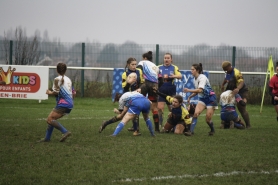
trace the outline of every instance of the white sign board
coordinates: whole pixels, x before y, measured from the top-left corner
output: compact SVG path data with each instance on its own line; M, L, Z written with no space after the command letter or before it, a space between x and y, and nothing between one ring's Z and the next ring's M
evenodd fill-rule
M45 66L38 66L16 65L0 65L0 81L5 82L5 86L0 84L0 98L23 99L30 99L43 100L48 99L48 95L45 93L48 88L49 72L49 68Z

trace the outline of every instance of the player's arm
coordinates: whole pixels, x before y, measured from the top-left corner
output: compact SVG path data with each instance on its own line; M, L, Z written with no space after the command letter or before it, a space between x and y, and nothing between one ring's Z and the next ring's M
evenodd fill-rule
M188 110L186 110L183 106L182 109L182 117L184 120L186 124L191 124L190 116Z
M235 70L235 76L237 83L237 88L240 89L242 88L244 84L244 80L242 75L240 71L239 70Z
M130 84L128 84L126 80L127 80L126 72L125 71L122 75L122 87L124 92L128 92L130 88Z
M46 90L46 94L51 95L56 95L54 96L58 95L58 92L52 91L48 89Z
M155 88L153 88L153 92L162 97L166 99L166 101L169 101L167 102L172 103L173 99L172 97L160 92Z
M76 92L73 86L72 87L72 98L74 99L76 96Z
M128 107L124 106L124 108L121 112L121 113L117 115L118 120L119 119L122 119L128 110Z
M137 68L137 69L139 72L139 80L140 78L139 82L140 80L140 84L138 84L140 88L140 85L144 83L145 81L143 77L143 73L141 69Z
M194 89L184 88L184 90L182 91L186 92L190 92L194 94L190 95L191 97L195 96L199 93L202 93L203 92L203 88Z
M273 93L274 85L270 79L269 86L269 95L273 97L275 97L275 95Z
M143 66L142 62L139 62L136 68L142 70L143 72Z
M221 91L224 92L225 86L225 85L227 82L227 81L224 77L224 79L221 86Z
M159 69L158 76L158 87L161 87L162 86L164 82L163 83L164 79L163 81L163 76L160 69L158 68ZM161 66L160 64L159 66Z
M182 76L177 66L173 65L174 67L174 74L169 77L172 78L181 79L182 77Z
M47 91L46 89L46 94L51 95L55 95L55 96L59 94L60 91L59 80L58 78L55 78L53 83L52 90L52 91L48 89Z

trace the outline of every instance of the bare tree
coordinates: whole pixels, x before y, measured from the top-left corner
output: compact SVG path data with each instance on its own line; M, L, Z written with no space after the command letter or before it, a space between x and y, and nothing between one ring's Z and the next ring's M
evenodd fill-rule
M14 64L17 65L30 65L38 63L39 59L40 53L38 50L39 43L36 34L32 39L28 40L27 36L23 33L23 31L21 27L17 27L15 33L15 40L14 45L15 43L14 52ZM5 55L7 63L8 63L9 59L8 60L10 50L9 49L9 42L5 34L5 42L4 47L5 45L5 50L6 54Z

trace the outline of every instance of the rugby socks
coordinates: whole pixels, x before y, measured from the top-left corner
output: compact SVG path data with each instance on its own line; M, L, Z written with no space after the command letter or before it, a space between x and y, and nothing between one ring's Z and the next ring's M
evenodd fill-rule
M163 112L161 111L160 110L158 116L159 114L159 124L162 128L163 120Z
M50 140L54 127L52 125L48 125L46 132L45 140Z
M184 132L189 132L191 128L191 124L186 124L185 127Z
M133 125L134 131L139 131L139 115L138 116L137 114L133 120Z
M277 120L278 122L278 118L277 116Z
M159 120L158 111L154 111L152 112L153 114L153 118L155 127L155 131L159 131Z
M211 132L215 132L213 122L209 122L211 123L207 123L211 130Z
M137 121L135 120L131 121L133 122L133 127L134 131L137 131Z
M196 125L197 123L197 119L198 121L197 117L193 117L192 120L191 127L190 128L190 132L193 133Z
M154 131L153 130L152 123L149 118L146 122L146 124L152 136L154 136Z
M116 122L120 120L120 119L117 118L117 116L115 116L109 120L105 122L104 126L106 127L108 125Z
M51 125L62 132L63 134L67 132L67 129L64 127L62 126L64 125L60 124L57 120L52 120Z
M241 129L245 128L243 125L237 122L235 122L234 125L234 127Z
M244 120L246 124L246 128L250 128L251 127L250 122L250 120L248 112L245 110L243 114L241 114L243 119L244 119Z
M123 129L124 125L124 123L120 122L116 128L113 134L113 136L114 136L118 135L121 130Z

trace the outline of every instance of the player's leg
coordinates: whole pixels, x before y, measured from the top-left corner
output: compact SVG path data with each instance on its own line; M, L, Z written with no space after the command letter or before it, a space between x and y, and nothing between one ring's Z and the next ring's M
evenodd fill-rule
M277 120L278 122L278 104L274 106L276 112Z
M175 125L170 124L168 121L164 124L164 125L161 131L161 133L168 133L173 129Z
M185 123L183 122L185 121L180 121L176 126L174 133L177 134L183 134L186 127Z
M210 128L212 130L209 133L209 135L214 135L215 131L214 126L212 121L212 117L214 113L215 109L218 109L216 95L214 94L215 95L210 95L209 98L206 98L205 101L207 111L206 112L206 122Z
M215 131L214 126L212 121L212 117L214 113L214 109L215 111L214 107L207 107L206 116L206 122L210 128L211 130L209 133L209 135L214 135Z
M234 118L235 117L233 121L234 123L234 127L238 129L245 129L245 124L244 123L240 118L236 112L235 110L234 114Z
M161 96L160 98L159 96L157 106L158 109L159 123L161 129L163 125L163 115L165 102L161 100Z
M157 94L153 92L153 88L155 87L156 89L158 86L158 84L149 82L148 86L147 84L148 90L148 99L152 102L151 106L151 110L153 115L153 119L155 127L155 131L159 132L160 131L159 128L159 122L158 107L157 109L158 103L158 98Z
M139 116L141 115L136 115L132 121L133 124L132 127L131 127L126 130L130 131L139 132Z
M278 122L278 101L274 100L274 97L272 97L272 105L274 105L274 107L276 114L276 118Z
M198 101L197 105L196 106L194 114L192 120L190 130L190 132L185 132L184 134L187 136L191 136L194 132L195 127L197 123L197 119L198 117L203 111L206 107L205 103L201 101Z
M127 108L125 109L119 114L113 117L107 121L103 121L103 122L99 129L99 133L101 133L106 127L107 126L118 121L122 119L127 111Z
M146 125L150 132L151 136L155 136L151 120L150 121L149 115L151 104L149 100L145 99L143 100L142 101L143 105L141 109L141 111L143 115L144 119L146 123Z
M66 138L70 136L71 134L62 124L57 121L57 120L65 115L70 113L71 109L63 108L54 108L50 113L47 119L47 123L51 126L47 128L49 129L48 130L46 136L47 137L46 139L50 138L53 130L52 126L53 127L59 130L63 135L61 139L59 140L62 142L66 140Z
M118 124L113 134L111 135L114 136L115 136L119 134L119 133L123 128L130 120L134 119L135 115L135 114L128 112L124 115L124 116L120 123Z
M238 109L243 119L246 124L246 128L251 128L250 120L248 111L246 109L246 105L244 106L238 103L237 106ZM247 103L248 92L247 91L241 94L240 95L245 103Z

